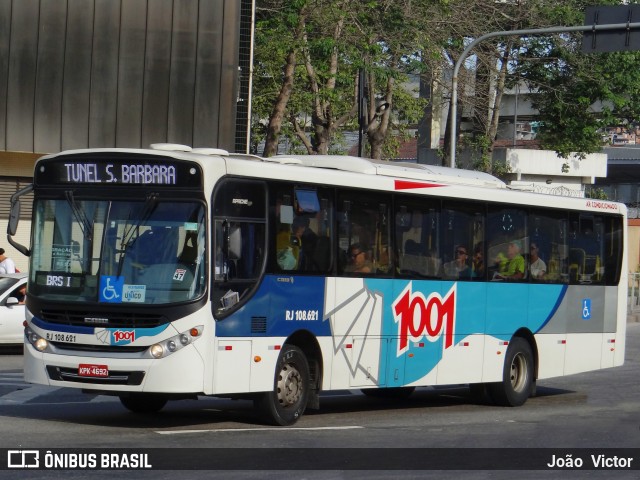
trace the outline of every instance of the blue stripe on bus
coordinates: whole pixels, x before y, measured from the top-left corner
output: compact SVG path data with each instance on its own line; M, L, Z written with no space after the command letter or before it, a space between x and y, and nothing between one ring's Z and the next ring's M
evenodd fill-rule
M402 385L417 381L433 370L443 358L446 348L454 347L471 335L477 334L491 336L507 342L517 330L525 326L534 334L547 324L558 309L567 291L567 285L494 282L460 282L433 280L394 280L373 278L361 279L333 279L338 290L342 283L352 289L355 282L362 282L362 287L350 295L357 300L351 304L346 296L342 301L343 305L327 305L332 311L324 312L327 278L302 276L267 276L250 302L225 319L217 323L217 335L221 337L286 337L299 330L307 330L318 336L332 336L330 317L344 308L340 321L355 321L359 314L358 306L364 301L375 302L382 301L381 318L372 322L366 331L372 342L379 342L379 367L378 378L382 385L391 386ZM440 330L434 336L420 335L417 341L409 336L402 342L399 315L394 315L393 304L401 298L409 299L408 305L417 298L423 309L430 298L435 298L440 306L450 295L455 295L455 325L452 331L446 332L446 321L439 326ZM415 323L424 327L426 322L416 317ZM435 328L439 323L435 317L429 325ZM335 338L336 344L346 342L347 338ZM347 329L349 338L355 334L351 329Z
M286 337L298 330L302 329L307 330L318 336L331 336L330 322L324 320L325 277L319 277L287 275L267 275L250 301L228 317L216 324L216 335L222 337ZM266 327L257 329L252 327L254 319L266 319ZM262 326L265 322L257 321Z
M363 280L369 292L378 293L383 298L383 332L369 332L375 334L395 336L399 333L390 306L411 281L414 293L419 292L426 297L436 291L443 297L456 282L456 322L455 335L485 334L508 340L515 331L522 326L527 326L534 334L548 323L560 305L567 290L567 285L490 282L458 282L446 281L370 279ZM265 278L252 300L228 317L217 323L217 335L223 337L252 337L287 336L300 329L305 329L319 336L331 336L330 322L323 319L328 312L324 312L325 286L325 277L270 275ZM252 331L252 319L266 319L266 328Z
M568 285L562 285L561 291L557 297L556 303L551 310L547 316L545 320L537 329L532 332L537 333L545 327L553 317L560 306L563 300L568 289Z
M166 324L151 328L136 328L114 327L92 326L78 326L50 323L36 317L33 317L31 321L33 325L46 330L54 332L71 333L89 335L95 335L96 331L107 332L108 336L108 345L127 345L139 338L147 336L154 336L162 332L168 328L170 324Z

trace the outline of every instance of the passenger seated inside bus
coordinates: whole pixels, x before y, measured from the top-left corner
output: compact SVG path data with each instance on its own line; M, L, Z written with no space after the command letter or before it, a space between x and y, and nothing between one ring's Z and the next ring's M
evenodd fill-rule
M348 262L344 270L345 273L371 273L374 271L373 264L369 261L367 250L359 243L355 243L350 246L349 251Z
M472 263L472 277L476 279L483 279L485 275L484 252L484 244L481 242L475 246L473 254Z
M502 252L499 253L495 259L498 269L493 278L495 280L517 280L525 278L525 260L521 253L521 242L518 240L513 240L508 243L506 255Z
M536 243L532 242L530 245L529 269L531 274L531 277L536 280L540 280L544 279L547 271L547 267L545 262L539 257L539 249Z
M442 277L446 279L468 279L471 275L471 269L468 263L468 251L465 245L459 245L455 247L454 255L455 253L455 259L450 262L444 263L443 268Z

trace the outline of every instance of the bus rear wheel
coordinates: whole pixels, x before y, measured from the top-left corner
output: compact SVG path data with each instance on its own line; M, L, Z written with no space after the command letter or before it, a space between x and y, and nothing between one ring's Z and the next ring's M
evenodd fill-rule
M122 405L132 412L147 414L156 413L162 409L167 403L167 398L157 394L137 393L133 393L131 394L119 396Z
M528 342L522 338L516 337L511 340L507 351L503 371L503 378L502 382L493 383L487 384L487 390L492 399L497 405L506 406L520 406L524 404L532 392L535 380L534 375L533 354L530 346Z
M270 424L282 426L289 426L294 424L303 414L306 408L310 390L310 378L308 362L303 352L298 347L285 344L279 356L276 368L273 391L260 394L255 401L255 405L264 420Z

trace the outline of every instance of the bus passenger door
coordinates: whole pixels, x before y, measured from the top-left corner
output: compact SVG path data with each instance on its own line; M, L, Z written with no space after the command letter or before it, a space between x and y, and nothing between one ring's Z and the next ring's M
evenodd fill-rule
M228 340L221 338L218 342L214 362L214 393L218 394L223 393L246 392L250 391L251 349L251 340Z
M351 344L351 363L355 369L350 379L350 387L378 386L386 386L386 362L380 360L384 357L380 354L387 351L387 339L367 337L353 337Z

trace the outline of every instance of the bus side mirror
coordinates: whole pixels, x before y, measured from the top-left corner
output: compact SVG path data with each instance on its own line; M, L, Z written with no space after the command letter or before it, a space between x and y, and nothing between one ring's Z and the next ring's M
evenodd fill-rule
M16 200L11 206L8 225L7 231L8 235L14 236L16 233L19 220L20 208L20 201Z
M30 256L30 251L28 248L13 241L12 237L16 234L20 215L20 196L30 193L33 189L33 185L29 185L12 195L9 219L7 226L7 239L10 244L25 256Z

